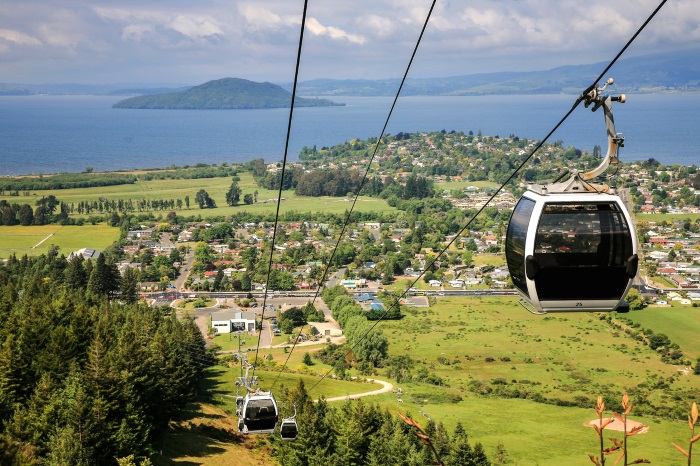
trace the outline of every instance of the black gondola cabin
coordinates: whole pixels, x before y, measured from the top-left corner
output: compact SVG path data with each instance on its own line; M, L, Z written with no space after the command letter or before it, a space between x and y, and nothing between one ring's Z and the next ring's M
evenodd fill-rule
M506 238L506 258L513 285L537 313L575 311L612 311L620 306L636 274L638 263L636 237L629 214L619 197L609 194L584 192L548 194L545 189L543 193L527 191L515 207L508 228Z

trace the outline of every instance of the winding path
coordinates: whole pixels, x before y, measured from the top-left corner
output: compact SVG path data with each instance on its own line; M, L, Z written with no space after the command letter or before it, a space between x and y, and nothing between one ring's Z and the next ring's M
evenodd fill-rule
M380 389L362 393L335 397L330 398L326 398L325 401L329 402L356 399L363 397L377 395L391 391L393 388L393 384L385 381L374 379L366 379L370 382L375 382L384 386ZM319 400L313 400L317 402Z

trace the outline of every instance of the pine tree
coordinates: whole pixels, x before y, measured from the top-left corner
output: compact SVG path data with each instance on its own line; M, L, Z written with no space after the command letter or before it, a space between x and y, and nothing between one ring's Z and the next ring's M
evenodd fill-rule
M123 302L127 304L135 304L138 300L138 272L133 267L127 267L123 275L120 280L120 291L121 293L120 297Z
M71 289L76 290L82 290L86 289L87 285L88 276L84 266L85 261L81 253L72 257L68 262L68 266L65 272L65 278L67 286Z

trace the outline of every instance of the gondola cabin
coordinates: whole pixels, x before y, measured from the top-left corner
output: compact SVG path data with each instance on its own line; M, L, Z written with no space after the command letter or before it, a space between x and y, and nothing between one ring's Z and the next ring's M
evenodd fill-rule
M279 415L277 404L271 392L258 392L247 394L244 400L242 412L242 416L239 421L239 428L243 433L258 434L262 434L273 433L277 424Z
M282 420L280 424L280 436L282 440L296 440L298 433L298 426L294 418L288 418Z
M611 194L592 192L549 193L543 186L540 193L530 189L522 197L514 209L506 234L506 259L513 284L535 313L578 311L612 311L620 306L637 272L638 261L636 237L629 214L620 198Z

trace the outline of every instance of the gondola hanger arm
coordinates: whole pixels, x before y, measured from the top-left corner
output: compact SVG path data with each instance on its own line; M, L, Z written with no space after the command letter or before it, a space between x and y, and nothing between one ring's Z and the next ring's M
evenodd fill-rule
M612 165L619 163L618 153L618 149L624 146L624 137L616 132L614 120L612 112L612 102L616 101L622 103L626 102L626 96L623 94L619 96L611 96L604 93L607 86L615 82L610 77L602 87L595 87L588 92L584 97L586 109L592 104L594 113L599 108L603 108L606 127L608 148L606 155L600 165L592 170L579 175L582 180L586 181L591 180L601 175Z

